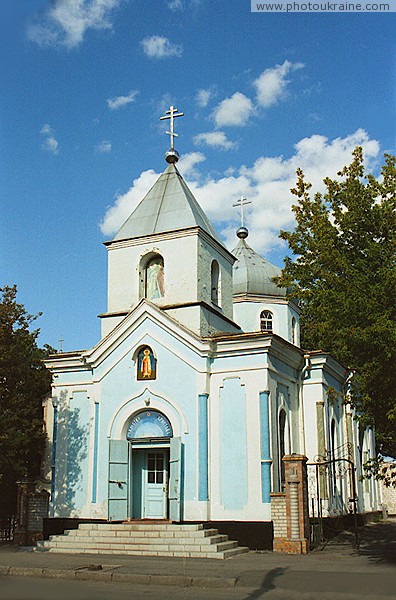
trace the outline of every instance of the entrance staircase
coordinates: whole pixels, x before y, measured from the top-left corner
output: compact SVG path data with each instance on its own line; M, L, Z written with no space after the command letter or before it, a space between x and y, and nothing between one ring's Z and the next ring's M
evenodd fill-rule
M77 530L66 530L64 534L51 536L48 541L38 541L36 550L58 553L111 554L145 556L212 558L224 559L248 552L248 548L238 546L238 542L228 540L228 536L220 534L217 529L204 529L203 524L182 524L133 522L115 524L97 523L80 524Z

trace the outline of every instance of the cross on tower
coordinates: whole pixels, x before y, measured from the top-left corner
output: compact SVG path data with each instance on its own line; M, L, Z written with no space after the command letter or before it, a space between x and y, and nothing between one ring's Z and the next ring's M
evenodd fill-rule
M63 350L63 346L64 338L63 340L62 335L59 340L59 351L62 352Z
M245 227L244 222L245 218L244 213L244 206L245 206L252 203L253 202L246 199L242 195L234 205L233 203L233 207L239 207L240 209L241 223L241 227Z
M166 115L161 117L160 116L160 120L170 120L170 131L166 131L166 134L170 136L171 145L171 149L174 149L174 138L179 136L174 131L174 118L184 116L183 112L177 113L178 109L173 106L170 106L170 109L166 111Z

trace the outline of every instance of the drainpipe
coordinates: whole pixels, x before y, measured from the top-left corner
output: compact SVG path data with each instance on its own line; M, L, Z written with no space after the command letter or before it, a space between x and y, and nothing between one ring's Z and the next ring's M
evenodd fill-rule
M311 366L310 361L310 354L304 354L304 364L303 368L300 373L298 379L299 390L300 410L300 427L302 436L303 448L303 453L305 457L306 451L305 426L304 408L303 393L303 382L305 378L306 373L310 370Z
M51 494L52 512L52 516L55 517L55 488L56 468L57 440L58 418L58 408L59 402L57 397L53 395L52 399L53 411L53 423L52 446L51 474Z

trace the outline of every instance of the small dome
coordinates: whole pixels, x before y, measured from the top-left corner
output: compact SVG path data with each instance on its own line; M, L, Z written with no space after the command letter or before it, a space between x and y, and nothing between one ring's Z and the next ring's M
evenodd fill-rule
M245 238L238 236L240 238L236 248L231 252L237 259L233 267L233 295L243 294L284 297L287 293L286 288L281 288L272 282L272 278L281 275L281 269L270 263L258 254L246 243Z

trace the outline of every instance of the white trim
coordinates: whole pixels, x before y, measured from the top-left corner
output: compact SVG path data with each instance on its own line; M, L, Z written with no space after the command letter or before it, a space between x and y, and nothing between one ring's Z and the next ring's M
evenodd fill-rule
M189 431L186 417L180 406L175 402L160 396L147 387L137 396L129 399L120 406L118 408L110 421L108 429L107 437L111 439L126 439L126 432L130 421L136 413L146 409L150 405L150 409L162 412L169 420L172 426L174 437L181 437L183 433L188 435ZM149 405L145 404L149 400Z

